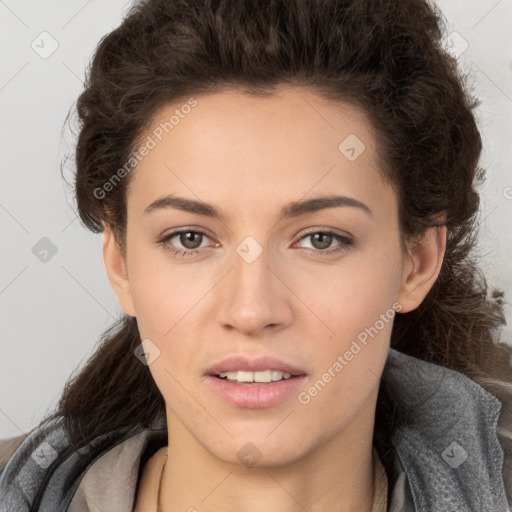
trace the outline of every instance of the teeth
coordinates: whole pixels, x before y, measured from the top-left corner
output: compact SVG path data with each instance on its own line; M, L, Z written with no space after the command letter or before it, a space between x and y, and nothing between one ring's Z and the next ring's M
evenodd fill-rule
M220 378L225 378L229 380L240 382L250 382L267 383L273 381L277 381L290 378L292 374L274 370L266 370L264 371L251 372L249 371L236 371L224 372L219 375Z

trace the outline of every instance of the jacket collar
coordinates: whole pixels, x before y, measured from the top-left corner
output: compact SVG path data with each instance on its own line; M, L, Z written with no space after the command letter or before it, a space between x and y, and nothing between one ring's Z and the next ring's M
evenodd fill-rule
M493 512L509 512L502 473L504 453L497 436L497 426L502 403L474 381L459 372L412 357L391 348L381 380L396 398L398 408L406 414L407 420L399 427L391 440L409 483L409 490L414 506L413 510L473 510Z

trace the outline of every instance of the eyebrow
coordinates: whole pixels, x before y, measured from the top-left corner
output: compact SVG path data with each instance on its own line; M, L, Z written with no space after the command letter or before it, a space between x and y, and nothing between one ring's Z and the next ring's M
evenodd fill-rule
M286 219L293 218L313 213L324 209L338 207L350 207L357 208L372 216L373 212L367 205L354 198L342 195L324 195L310 199L291 202L283 207L280 212L279 221ZM217 219L224 222L225 218L219 209L213 205L202 201L189 199L173 195L167 195L154 201L144 209L144 215L160 210L168 208L173 208Z

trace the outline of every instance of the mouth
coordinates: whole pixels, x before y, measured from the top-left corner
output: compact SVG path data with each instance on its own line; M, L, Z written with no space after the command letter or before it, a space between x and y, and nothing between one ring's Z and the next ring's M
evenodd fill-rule
M302 376L306 374L304 370L294 365L272 356L263 356L253 359L241 354L235 354L211 366L205 373L208 375L241 383L248 382L265 383Z
M270 369L256 372L244 371L226 371L214 376L218 378L235 384L248 385L266 385L290 379L297 378L300 374L297 375L277 370L270 370Z
M300 368L275 357L263 356L256 359L251 359L243 355L237 354L221 361L210 368L205 375L205 382L216 395L224 401L233 406L240 408L264 408L276 405L288 399L302 388L306 380L306 372Z
M220 375L207 375L205 383L215 394L219 398L226 403L237 408L258 409L267 408L278 405L286 400L290 400L293 396L298 394L305 384L306 379L306 375L297 375L270 382L242 382L230 380L226 377L220 377Z

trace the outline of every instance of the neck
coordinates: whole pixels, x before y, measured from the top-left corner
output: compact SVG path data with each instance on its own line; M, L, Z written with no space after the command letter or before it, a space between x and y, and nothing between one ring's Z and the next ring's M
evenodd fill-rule
M245 466L238 463L231 463L214 456L203 447L176 418L171 418L169 433L169 454L162 477L162 483L160 491L161 512L173 512L179 510L223 511L227 512L243 510L249 512L258 512L262 510L270 512L294 512L298 511L319 512L327 510L346 512L355 510L370 511L373 503L374 476L372 436L373 432L373 422L364 429L359 425L348 426L346 430L299 457L285 464L265 464L261 459L255 466Z

